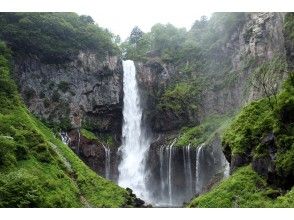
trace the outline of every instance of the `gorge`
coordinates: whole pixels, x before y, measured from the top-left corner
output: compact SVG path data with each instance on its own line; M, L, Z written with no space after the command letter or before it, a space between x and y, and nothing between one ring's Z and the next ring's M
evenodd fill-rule
M91 17L69 13L0 13L0 148L0 207L205 207L294 207L293 190L294 168L293 99L294 13L257 12L247 13L215 13L209 18L204 17L195 21L191 29L177 28L171 24L156 24L146 33L135 27L126 41L117 43L113 34L95 24Z

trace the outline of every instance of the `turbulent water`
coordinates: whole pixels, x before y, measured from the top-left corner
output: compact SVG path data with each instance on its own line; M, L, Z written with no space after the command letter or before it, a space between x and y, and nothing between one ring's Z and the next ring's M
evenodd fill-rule
M147 159L152 151L148 151L151 143L151 139L146 134L144 125L142 121L142 110L136 77L136 70L133 61L123 61L123 68L124 72L123 81L123 89L124 93L123 104L123 115L122 144L118 152L120 159L118 167L119 174L118 179L118 184L123 187L131 188L135 194L146 202L155 206L176 207L182 206L184 202L188 202L192 197L203 192L207 184L209 184L216 174L224 176L229 175L229 165L226 161L220 149L211 147L208 149L204 143L198 146L188 145L182 148L175 147L176 138L168 144L160 147L150 164L146 164ZM110 152L108 148L104 146L105 154L105 176L109 179L110 165ZM156 167L149 173L151 167Z
M124 95L123 102L123 118L122 145L119 150L119 152L121 155L121 161L118 167L119 173L118 184L123 187L127 187L131 188L136 195L140 197L146 201L149 201L149 197L148 193L146 189L146 179L145 163L146 154L150 145L150 140L146 136L142 122L142 110L140 104L140 99L136 77L136 72L135 67L133 61L128 60L123 62L123 71L124 69L123 84Z

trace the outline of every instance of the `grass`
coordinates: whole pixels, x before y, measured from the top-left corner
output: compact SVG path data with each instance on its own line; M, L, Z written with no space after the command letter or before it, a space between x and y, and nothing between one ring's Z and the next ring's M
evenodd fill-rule
M291 190L284 195L278 196L280 192L272 188L268 187L265 180L252 170L251 166L247 166L238 169L231 177L223 181L217 186L214 187L211 191L196 198L192 200L188 207L212 208L219 207L227 208L234 207L238 207L242 208L247 207L255 208L262 207L294 207L294 189ZM279 196L276 198L274 197Z
M0 156L0 207L83 207L87 206L98 207L117 207L128 206L131 199L126 190L99 176L89 168L75 155L73 151L53 134L53 132L27 111L17 92L16 86L9 76L9 52L2 42L0 46Z
M98 140L98 139L95 134L90 131L89 131L85 129L81 129L81 135L88 139L89 140Z
M96 141L104 144L109 147L115 147L116 144L114 139L112 135L113 134L102 133L98 133L100 134L96 135L92 132L83 128L82 130L81 128L81 135L88 139L89 140Z
M221 116L215 115L206 119L204 122L197 126L189 128L187 127L182 128L182 129L176 143L175 142L175 146L180 147L186 146L190 144L195 147L202 143L206 142L209 138L221 125L227 121L228 121L229 117L227 116Z

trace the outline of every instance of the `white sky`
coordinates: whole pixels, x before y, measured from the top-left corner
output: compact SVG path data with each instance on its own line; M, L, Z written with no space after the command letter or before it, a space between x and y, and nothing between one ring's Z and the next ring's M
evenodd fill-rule
M149 31L152 26L157 23L171 23L177 27L185 27L189 30L193 23L203 15L209 16L212 13L204 10L194 10L198 7L194 4L186 4L184 0L182 4L177 1L156 1L152 0L144 1L137 1L129 0L119 1L109 0L104 2L104 4L94 10L90 8L82 8L77 12L80 14L88 14L100 25L98 26L106 27L115 34L119 34L123 40L128 37L133 27L137 25L145 32Z
M294 11L294 0L8 0L1 2L1 11L70 11L91 16L99 26L106 28L115 34L120 35L123 41L129 35L133 27L137 25L145 32L149 31L152 26L157 23L171 23L177 27L185 27L189 29L195 20L199 19L203 15L211 15L212 12L219 11Z

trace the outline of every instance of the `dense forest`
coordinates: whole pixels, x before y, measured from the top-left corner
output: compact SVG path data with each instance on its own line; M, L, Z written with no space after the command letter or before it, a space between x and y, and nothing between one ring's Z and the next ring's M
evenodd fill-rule
M171 24L156 24L146 34L136 25L125 42L108 30L98 26L91 17L74 13L0 13L0 203L0 207L140 207L149 205L134 195L131 189L125 189L117 185L119 175L118 166L121 156L117 153L124 140L122 136L123 116L123 60L133 60L137 70L136 74L143 113L142 120L146 125L146 129L152 136L145 169L156 174L149 176L148 190L154 194L161 194L149 189L156 185L163 168L161 152L174 147L175 166L173 179L174 193L183 194L187 185L186 174L180 167L187 167L185 152L196 155L194 167L197 163L197 154L204 145L203 162L208 170L201 192L193 189L182 202L181 207L294 207L293 181L294 177L294 76L293 68L294 32L294 13L215 13L209 18L204 16L194 22L190 30L175 27ZM216 169L219 157L215 152L216 147L230 165L230 176L224 177L222 168ZM185 162L181 161L184 153Z

